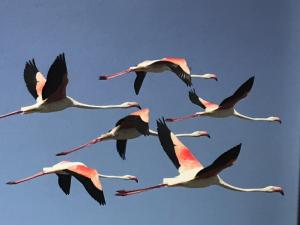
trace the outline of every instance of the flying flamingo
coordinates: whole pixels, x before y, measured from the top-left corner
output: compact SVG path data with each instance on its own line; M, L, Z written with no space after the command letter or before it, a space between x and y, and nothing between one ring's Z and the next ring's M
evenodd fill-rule
M46 80L41 72L37 68L34 59L30 61L26 62L24 73L24 79L28 90L31 94L36 100L36 102L34 105L23 107L20 110L0 116L2 118L13 115L20 114L25 114L37 112L44 113L53 112L63 110L69 107L73 107L91 109L99 109L122 108L136 107L141 108L137 102L126 102L119 105L111 105L101 106L85 104L81 103L66 95L66 89L68 82L68 75L66 63L64 54L60 54L55 60L48 71L47 80Z
M120 190L115 194L118 196L125 196L140 193L149 190L165 187L175 187L198 188L203 188L212 185L218 185L224 188L236 191L245 192L278 192L284 195L283 189L281 187L269 186L262 188L256 188L248 189L237 187L227 183L218 175L221 171L230 166L235 162L240 152L241 144L234 147L224 153L220 156L210 165L206 167L203 166L190 151L168 128L163 120L158 120L157 123L159 140L165 152L168 156L179 172L179 175L173 178L164 178L162 184L145 188L133 190Z
M125 160L126 148L127 140L136 138L142 135L158 136L157 132L149 129L149 109L145 108L144 109L134 112L127 116L119 120L116 124L116 126L106 133L101 135L85 144L81 145L70 150L64 151L55 155L59 156L66 155L84 148L96 143L111 139L116 140L116 144L117 150L121 158ZM195 132L184 134L178 134L175 136L188 137L197 137L204 136L211 137L206 131L195 131Z
M7 184L12 185L18 184L38 177L46 175L55 173L58 177L58 183L63 192L68 196L70 192L71 181L71 177L74 176L85 188L92 198L96 200L100 205L106 205L102 186L100 182L99 177L106 178L110 178L130 180L138 181L137 177L131 175L117 176L106 175L100 174L94 169L88 167L84 164L80 162L75 162L63 161L50 167L43 168L43 170L29 177L20 180L7 182Z
M244 119L249 120L256 121L260 121L277 122L281 123L281 119L278 117L272 116L265 118L256 118L247 116L242 114L238 112L234 109L235 104L239 102L239 101L247 96L251 89L253 85L254 81L254 76L249 79L237 89L233 95L223 100L219 105L208 101L201 98L197 96L194 89L189 92L189 98L191 102L199 106L205 110L202 112L197 112L191 115L175 118L169 118L165 120L168 122L173 122L180 121L186 119L193 118L201 116L205 116L221 118L225 117L234 116Z
M137 76L136 77L134 84L135 93L138 95L144 79L147 72L160 73L166 71L171 71L177 75L187 86L191 86L192 84L191 78L194 77L196 78L213 79L217 80L217 76L213 74L196 75L192 75L189 66L184 58L164 58L156 60L147 60L142 62L123 71L110 75L100 76L99 79L102 80L108 80L120 76L124 75L131 72L135 72Z

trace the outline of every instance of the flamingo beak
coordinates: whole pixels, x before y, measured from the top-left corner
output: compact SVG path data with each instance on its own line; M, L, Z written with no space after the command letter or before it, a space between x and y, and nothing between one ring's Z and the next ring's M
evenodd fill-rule
M12 185L18 184L14 181L10 181L5 184Z
M279 191L279 192L283 197L285 195L283 190Z
M137 177L133 177L132 180L134 180L137 184L138 182L138 178Z
M143 108L139 105L136 106L136 107L141 110Z
M200 136L205 136L209 138L211 138L210 134L207 132L202 132L204 133Z

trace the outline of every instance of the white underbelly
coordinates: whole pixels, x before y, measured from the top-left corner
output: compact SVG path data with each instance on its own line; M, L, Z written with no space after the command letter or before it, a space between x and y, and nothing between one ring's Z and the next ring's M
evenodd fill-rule
M186 182L179 186L181 186L189 188L202 188L207 187L213 185L215 185L218 180L219 179L215 176L212 177L204 179L194 179L190 181Z
M163 181L163 183L168 185L169 186L174 186L190 188L202 188L217 184L219 179L217 176L209 177L211 178L201 179L194 179L195 176L191 177L183 176L176 176L178 177L170 178L165 178Z
M208 112L207 116L218 118L222 118L232 116L234 111L233 108L228 109L222 110L218 109L211 111L206 111Z
M61 111L72 106L73 105L70 99L66 98L62 99L61 100L49 103L46 102L39 106L39 112L43 113L52 112Z
M114 138L117 140L122 140L133 139L138 137L141 136L141 132L140 134L136 129L132 128L128 129L121 129L115 134Z

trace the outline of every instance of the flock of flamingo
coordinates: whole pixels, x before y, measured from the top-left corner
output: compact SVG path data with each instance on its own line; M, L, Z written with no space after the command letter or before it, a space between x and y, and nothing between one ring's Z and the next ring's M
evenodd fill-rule
M176 118L157 119L157 131L149 129L149 109L140 107L138 102L126 102L115 105L94 105L82 103L66 95L66 89L68 82L68 73L64 54L59 54L49 69L46 79L36 66L34 58L26 63L24 73L24 79L28 90L37 102L33 105L22 107L16 111L0 116L2 118L18 114L27 114L36 112L45 113L60 111L70 107L90 109L105 109L137 107L139 110L121 118L109 132L105 133L82 145L56 154L58 156L66 155L100 142L108 140L116 140L116 148L121 158L125 160L127 140L136 138L140 136L157 136L164 151L174 165L178 169L179 175L172 178L164 178L161 184L149 187L132 190L120 190L116 191L116 196L126 196L144 192L150 190L165 187L176 187L199 188L207 187L211 185L218 185L227 189L243 192L278 192L284 196L283 188L276 186L269 186L261 188L242 188L226 183L218 174L231 165L237 160L241 148L241 144L236 145L222 154L210 166L203 166L187 147L177 137L210 137L207 131L195 131L191 133L175 134L167 127L166 122L173 122L202 116L217 117L224 117L235 116L244 119L256 121L281 122L279 117L272 116L264 118L255 118L240 114L234 108L235 104L247 96L254 84L254 77L250 78L235 91L233 95L224 99L219 105L203 99L197 95L195 89L189 90L189 98L191 102L201 107L204 111ZM71 176L75 177L84 187L91 197L101 205L106 204L102 186L99 178L106 178L132 180L138 182L137 177L130 175L116 176L99 174L98 171L80 162L62 161L52 166L43 168L40 172L33 175L19 180L6 182L11 185L18 184L44 175L53 174L58 175L58 183L63 192L68 196L70 192ZM185 59L181 58L164 58L156 60L147 60L118 73L99 77L100 80L107 80L133 72L137 73L134 85L134 92L138 95L147 72L160 73L166 71L174 72L187 86L192 86L192 78L200 78L217 80L217 76L213 74L193 75Z

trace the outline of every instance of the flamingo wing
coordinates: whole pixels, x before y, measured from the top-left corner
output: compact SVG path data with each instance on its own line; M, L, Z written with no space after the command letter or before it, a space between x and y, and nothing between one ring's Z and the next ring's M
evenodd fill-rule
M187 61L183 58L178 58L166 57L168 58L164 58L161 60L172 63L179 66L185 73L189 74L191 73L190 70L189 65L188 67Z
M202 169L203 167L202 165L197 159L183 143L170 131L165 122L164 119L162 119L157 120L157 126L158 136L161 144L165 152L178 170L179 170L179 172L197 168Z
M214 176L215 176L220 173L220 172L226 168L231 166L237 159L240 152L241 146L241 144L240 144L236 146L227 151L221 155L209 166L208 166L201 170L196 174L196 178L201 179L208 178Z
M35 99L37 99L40 95L41 97L42 90L46 82L46 80L42 74L42 72L41 74L36 66L35 61L34 59L33 59L26 62L24 70L24 79L28 90Z
M134 82L134 87L136 95L138 95L143 82L146 75L146 72L142 71L136 71L136 78Z
M184 63L182 63L182 60L186 61L185 60L180 58L163 58L163 59L151 61L151 64L147 65L148 66L152 65L155 66L167 67L179 77L187 86L191 86L192 85L190 73L188 66L184 66Z
M120 128L127 129L134 128L139 132L144 135L149 135L149 124L143 120L142 119L140 115L129 115L119 120L116 124L116 126L119 126L120 124Z
M71 180L71 176L66 174L57 174L58 178L58 183L60 187L66 195L69 195L70 194Z
M174 72L187 86L191 86L192 85L191 76L185 72L184 72L180 66L172 64L173 65L169 64L171 65L169 66L173 73Z
M251 90L254 82L254 78L255 78L254 76L250 78L245 82L236 90L234 94L229 97L225 99L220 103L220 107L225 108L230 108L234 106L237 102L246 97Z
M189 91L189 98L191 102L199 106L204 109L211 107L218 107L218 105L212 102L210 102L199 97L198 96L195 91L195 89L193 89Z
M127 140L117 140L116 143L117 150L120 156L123 160L125 160L126 148Z
M54 101L59 100L65 97L66 97L66 87L68 83L68 75L66 63L64 54L59 54L61 55L57 56L55 60L51 66L48 72L47 79L47 81L43 89L42 94L43 99L47 99L50 101Z
M105 205L106 204L102 186L100 182L97 170L81 165L79 165L68 169L68 172L78 180L85 188L89 195L101 205Z

